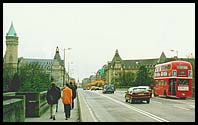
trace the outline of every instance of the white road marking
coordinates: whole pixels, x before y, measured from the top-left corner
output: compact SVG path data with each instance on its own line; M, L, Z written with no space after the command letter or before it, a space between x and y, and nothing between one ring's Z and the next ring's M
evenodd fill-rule
M167 120L159 117L148 112L142 110L134 107L130 105L128 105L124 103L114 99L108 96L100 94L103 96L110 99L111 100L126 107L131 109L142 114L147 116L157 121L162 122L171 122Z
M88 110L90 113L94 121L97 122L97 120L93 113L93 112L90 107L88 103L87 102L83 96L83 99L88 109ZM82 96L81 95L81 97L82 97Z

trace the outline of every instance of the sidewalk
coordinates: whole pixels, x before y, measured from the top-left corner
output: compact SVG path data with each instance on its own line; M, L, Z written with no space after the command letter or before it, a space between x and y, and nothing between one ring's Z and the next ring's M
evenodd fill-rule
M59 100L58 111L57 113L56 111L56 120L49 119L50 115L50 110L48 109L41 117L37 118L27 118L26 117L25 122L79 122L80 120L78 106L78 100L77 97L74 101L74 109L71 110L71 117L67 120L65 120L64 107L61 99Z

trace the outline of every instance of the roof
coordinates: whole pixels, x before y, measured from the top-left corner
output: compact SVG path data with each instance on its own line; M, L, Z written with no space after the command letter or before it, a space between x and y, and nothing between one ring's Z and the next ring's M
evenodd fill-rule
M59 52L58 46L57 45L56 52L56 53L54 57L55 58L53 59L58 61L60 65L64 65L64 60L61 60L61 58Z
M122 60L119 54L117 49L116 48L116 52L112 60L112 62L118 61L122 61Z
M13 24L12 22L9 30L7 34L7 36L17 36L17 35L14 28Z
M166 61L166 57L164 53L163 51L158 61L160 63L165 62Z
M155 65L158 59L159 58L154 59L156 58L152 59L143 59L129 60L123 60L122 63L123 65L128 66L142 65L149 65L154 64Z
M41 67L45 69L50 70L53 63L53 60L51 59L34 59L28 58L24 58L24 62L28 64L38 63Z
M121 62L122 66L128 67L132 66L145 65L155 65L157 62L159 58L147 59L141 59L127 60L122 60L118 52L118 50L116 50L116 52L111 62L110 61L110 65L114 65L115 63L115 61L117 61ZM164 53L161 55L165 56Z
M144 89L149 89L149 86L137 86L133 87L130 87L128 90L130 91L137 88Z

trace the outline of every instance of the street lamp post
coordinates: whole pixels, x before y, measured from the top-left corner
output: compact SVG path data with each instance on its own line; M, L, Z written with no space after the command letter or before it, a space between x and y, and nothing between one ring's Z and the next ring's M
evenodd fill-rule
M65 60L66 60L65 55L66 50L71 50L71 48L70 48L65 49L64 47L64 74L66 73L66 69ZM66 78L67 78L67 82L69 79L69 65L68 68L68 74ZM64 84L65 82L65 77L64 79ZM64 75L64 76L65 76L66 75Z
M74 70L73 68L71 68L72 66L71 65L73 65L73 62L70 63L68 62L68 76L72 75ZM70 65L70 64L72 64Z
M176 52L176 58L178 58L178 50L169 50L172 52L176 51L174 52Z

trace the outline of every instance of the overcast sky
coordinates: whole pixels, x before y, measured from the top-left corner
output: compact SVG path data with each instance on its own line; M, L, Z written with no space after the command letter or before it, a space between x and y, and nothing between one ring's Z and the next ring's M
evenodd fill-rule
M60 50L60 54L62 59L64 58L64 49L71 48L73 49L66 51L66 64L69 64L69 68L73 77L80 80L93 74L105 64L109 61L111 61L117 48L122 59L126 60L133 59L140 59L159 58L163 50L167 57L175 56L177 49L179 57L185 57L191 53L195 56L195 3L146 3L148 4L140 3L63 3L60 4L56 3L34 3L29 4L17 3L3 3L3 57L6 49L5 37L10 27L12 21L18 37L19 37L18 53L18 57L46 59L51 59L54 57L56 48L58 46ZM175 50L175 52L171 52L170 50Z

